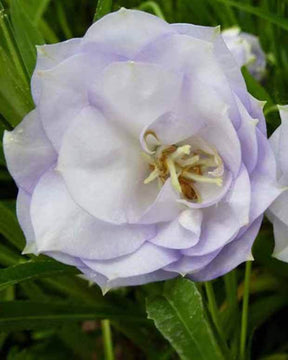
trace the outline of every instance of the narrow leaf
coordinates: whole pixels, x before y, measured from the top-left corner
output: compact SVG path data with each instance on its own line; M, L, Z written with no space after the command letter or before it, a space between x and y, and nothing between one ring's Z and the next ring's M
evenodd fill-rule
M6 121L13 127L17 125L28 112L33 109L33 104L30 93L29 89L23 81L17 74L14 67L12 66L11 61L7 56L2 48L0 46L0 113L4 116Z
M244 2L229 0L216 0L217 2L225 4L229 6L231 6L243 11L257 16L263 19L267 20L271 23L276 25L283 29L288 30L288 20L283 17L278 16L278 15L267 12L258 7L249 5Z
M0 270L0 291L5 289L10 286L24 281L31 280L37 278L50 276L54 276L58 274L68 273L72 273L77 274L78 272L76 268L70 267L54 261L27 261L27 262L19 264Z
M0 202L0 233L16 247L22 250L24 246L25 242L25 240L22 232L20 228L17 220L16 217L13 212Z
M127 309L122 309L113 305L102 305L86 306L64 302L43 302L21 301L11 301L9 302L0 302L0 331L19 330L26 330L38 328L45 328L60 325L68 321L78 321L100 319L106 319L139 322L139 326L147 321L137 313L127 312Z
M202 360L223 360L224 358L222 354L208 322L205 316L204 309L200 293L198 291L196 286L193 282L186 279L176 279L166 283L164 289L163 294L154 298L147 298L147 307L148 317L154 321L156 326L165 338L170 342L177 352L182 360L187 360L195 359Z
M40 45L44 43L44 39L36 27L31 21L29 17L26 13L24 9L19 0L12 0L11 11L12 24L14 29L16 40L28 72L31 76L34 69L36 61L36 45Z
M111 11L112 5L112 0L98 0L96 11L94 17L94 22L98 20Z

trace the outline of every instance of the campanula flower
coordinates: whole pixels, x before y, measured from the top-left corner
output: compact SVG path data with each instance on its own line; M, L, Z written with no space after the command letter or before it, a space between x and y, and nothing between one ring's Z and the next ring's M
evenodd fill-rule
M272 135L269 139L274 153L277 160L277 177L280 185L284 190L282 194L273 202L268 211L267 214L273 225L274 230L275 246L273 255L280 260L288 262L288 210L288 158L287 153L288 145L287 141L288 137L288 105L284 106L279 106L279 110L281 119L281 124Z
M248 71L258 80L261 80L265 74L266 64L266 59L265 54L262 49L258 37L249 33L243 32L237 27L233 27L225 30L222 33L223 38L227 46L233 55L235 59L239 66L247 66Z
M248 93L238 65L224 43L219 29L185 24L169 24L156 17L141 11L121 9L102 18L90 27L84 37L56 44L39 46L37 64L32 80L32 92L36 108L11 132L5 132L4 145L8 167L18 186L17 214L27 240L26 253L45 254L65 263L75 266L88 278L106 289L119 286L134 285L171 278L181 274L196 280L209 280L226 273L251 257L251 247L261 224L263 213L280 192L276 179L275 160L268 141L261 103Z

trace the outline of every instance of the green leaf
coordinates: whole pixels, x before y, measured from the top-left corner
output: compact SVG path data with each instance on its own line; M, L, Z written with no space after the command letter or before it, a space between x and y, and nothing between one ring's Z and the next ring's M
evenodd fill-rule
M5 118L12 127L16 126L29 111L33 109L34 105L31 97L29 88L25 84L22 79L17 74L10 60L7 56L4 50L0 46L0 112ZM6 127L8 126L4 124Z
M61 339L66 346L72 350L75 355L77 355L77 358L84 360L91 359L93 358L93 352L95 352L95 340L93 337L89 337L81 328L78 324L74 324L69 323L69 325L65 325L60 329L58 333Z
M262 298L261 298L250 305L249 312L248 323L249 337L252 337L254 331L264 323L270 317L275 313L281 309L286 306L288 301L287 296L279 295L272 295Z
M133 313L132 311L127 312L127 309L111 305L98 305L90 306L65 302L43 302L21 301L12 301L8 302L0 302L0 331L21 330L26 330L38 328L46 328L61 325L65 322L76 321L105 319L138 322L140 327L143 322L146 324L147 320L137 313Z
M152 1L147 1L142 3L141 3L138 9L144 11L151 11L157 16L160 18L165 20L165 17L161 9L161 8L156 2Z
M22 4L20 0L12 0L11 8L11 12L12 24L14 29L15 35L16 40L28 72L31 76L35 66L36 60L36 45L40 45L44 43L44 40L42 36L35 25L31 21L29 17L25 11Z
M26 13L29 17L32 22L36 25L40 20L47 8L51 0L28 0L30 1L24 0L19 0L19 2L23 8L24 8Z
M257 16L263 19L267 20L271 23L276 25L283 29L288 30L288 20L283 17L278 16L280 15L273 14L266 11L263 11L261 8L247 4L244 2L229 0L216 0L217 2L225 4L239 9L239 10L243 10L243 11Z
M249 92L250 93L259 100L266 101L268 106L273 106L273 100L263 86L251 75L247 69L248 68L243 67L241 70L246 83L247 88Z
M58 274L68 273L72 273L76 274L80 272L76 268L64 265L60 263L53 261L27 261L27 262L19 264L0 270L0 291L3 290L12 285L14 285L20 282L30 280L37 278L50 276L54 276Z
M0 233L8 240L17 248L21 250L23 249L25 242L25 241L24 237L17 220L16 217L13 212L1 203L0 204Z
M103 16L107 14L111 11L112 7L112 0L98 0L97 6L93 21L95 22L96 21L103 17Z
M147 307L148 317L154 321L157 328L162 334L172 345L183 360L189 360L193 359L202 360L223 360L224 356L221 352L210 326L205 316L204 309L200 293L198 291L196 286L193 282L186 279L178 279L166 282L162 295L155 297L148 297L147 302Z

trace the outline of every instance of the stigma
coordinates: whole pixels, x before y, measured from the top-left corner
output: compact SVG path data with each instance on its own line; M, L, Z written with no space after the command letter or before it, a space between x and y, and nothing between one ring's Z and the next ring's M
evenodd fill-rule
M162 145L157 136L153 131L149 130L144 135L145 144L148 149L148 137L152 138L152 145L153 149L142 153L143 157L148 164L151 173L144 179L144 184L148 184L156 180L161 188L166 180L170 177L173 188L180 194L182 198L195 202L201 202L201 197L197 189L197 183L213 184L220 187L223 185L224 167L222 159L215 150L207 152L207 149L203 150L199 149L191 151L191 145L187 144L181 145Z

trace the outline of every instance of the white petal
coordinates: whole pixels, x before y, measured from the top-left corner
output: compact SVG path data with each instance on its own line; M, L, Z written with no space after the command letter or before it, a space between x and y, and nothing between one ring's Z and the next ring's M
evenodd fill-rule
M106 221L117 224L131 222L135 222L154 201L159 191L156 182L145 185L144 180L149 172L149 168L141 156L140 146L118 125L104 118L99 111L91 107L85 107L65 134L59 156L58 169L62 175L74 200L84 209L97 218Z
M31 85L32 93L35 104L38 104L41 90L41 86L38 71L50 69L66 59L67 58L74 55L77 51L79 47L81 40L80 38L75 38L73 39L67 40L59 43L39 46L37 48L37 60L36 65L31 81Z
M157 235L149 241L153 243L153 244L164 247L174 249L182 249L189 248L197 243L199 239L201 230L202 216L202 211L195 209L190 209L182 211L180 214L174 221L161 224L158 225L157 230Z
M32 197L31 212L32 221L35 233L37 246L38 251L43 253L52 252L77 257L83 257L87 259L99 259L101 260L110 259L128 254L138 249L145 241L155 235L155 230L153 226L130 225L116 226L97 220L82 209L72 200L60 175L52 170L43 176L36 187Z
M83 263L95 271L105 276L110 280L114 280L114 279L147 274L162 268L179 259L179 254L177 251L160 248L146 241L142 246L132 254L117 258L113 260L101 261L86 260L82 259Z
M26 241L26 245L22 253L26 254L27 253L32 253L37 254L38 252L36 247L35 236L31 220L30 211L31 195L20 189L19 189L16 206L17 217L21 227L24 233Z
M286 195L281 193L285 190L285 188L280 186L276 179L276 161L270 145L267 138L257 128L257 134L259 150L258 162L252 175L250 175L251 189L251 202L250 221L252 221L261 215L269 206L272 213L277 216L281 216L284 215L285 210L282 210L281 197ZM280 194L283 194L276 201L275 200ZM270 205L273 201L275 202L270 207Z
M201 198L201 202L195 202L188 201L184 199L177 200L178 203L185 205L190 208L196 209L208 207L218 203L227 195L232 183L233 178L231 173L229 171L225 171L224 176L223 183L221 187L215 184L201 183L194 183L194 186L199 194Z
M100 20L94 23L88 30L83 39L84 44L89 42L104 43L114 49L115 53L126 56L129 58L133 58L141 48L158 37L167 34L172 33L173 29L164 21L157 17L141 11L133 10L127 10L123 8L118 11L105 16Z
M136 60L146 62L157 64L168 69L190 76L194 82L199 80L207 86L214 89L225 103L230 105L229 110L231 118L236 122L238 113L233 94L230 88L230 84L225 75L222 69L219 65L215 56L214 48L214 44L211 42L200 40L191 36L175 34L170 36L160 38L149 45L137 56Z
M206 209L202 209L203 213L203 218L201 236L199 242L194 246L189 249L182 250L183 254L191 256L196 256L205 255L213 252L221 248L235 237L239 231L240 225L237 218L237 214L233 213L233 211L229 205L223 201L222 202Z
M162 222L171 221L175 218L184 207L182 204L179 204L179 194L176 192L171 183L171 179L169 178L162 187L159 192L155 199L147 209L143 215L139 218L138 223L146 224L150 224Z
M281 119L281 123L280 127L281 127L280 133L279 144L279 154L278 152L279 160L279 164L283 174L285 177L288 184L288 155L287 157L288 151L288 105L284 106L279 106L279 110Z
M113 117L115 121L119 122L119 126L125 128L135 137L139 137L143 129L161 115L171 110L179 96L182 82L182 77L176 73L165 69L157 65L132 62L115 62L106 68L100 81L94 83L91 91L92 93L91 98L97 98L100 94L110 106L114 113Z
M287 262L288 262L288 225L279 220L279 219L275 218L273 222L274 233L275 241L275 248L274 246L273 256L280 260Z
M107 64L111 62L111 56L106 55L101 53L97 53L92 56L88 53L82 53L71 57L67 59L54 68L38 72L38 75L41 80L41 95L38 107L42 123L47 135L57 151L60 148L63 136L74 118L78 115L82 108L88 105L88 90L92 82L97 82L100 70L104 68Z
M220 251L221 250L217 250L213 252L206 255L198 256L184 256L179 260L178 261L171 264L166 267L165 268L166 271L171 271L176 272L182 275L182 276L193 273L193 272L198 271L206 266L217 256Z
M242 159L249 173L251 173L255 167L257 162L258 156L258 146L256 132L256 127L258 120L251 117L241 101L237 97L237 104L240 112L241 118L241 122L240 126L237 131L241 144Z
M189 276L192 280L199 281L208 281L218 277L230 271L236 267L243 262L250 260L252 255L251 250L253 243L257 235L262 222L263 216L261 216L254 221L243 235L225 246L223 250L219 254L209 265L203 269L190 276Z
M227 202L231 207L231 208L235 213L238 219L240 226L246 226L249 222L249 218L251 199L251 187L249 175L243 163L239 174L233 185L232 189L230 190Z
M23 188L26 192L31 193L40 176L56 161L56 154L51 144L47 138L44 132L36 110L32 110L12 132L5 131L3 141L5 155L9 171L19 187Z

